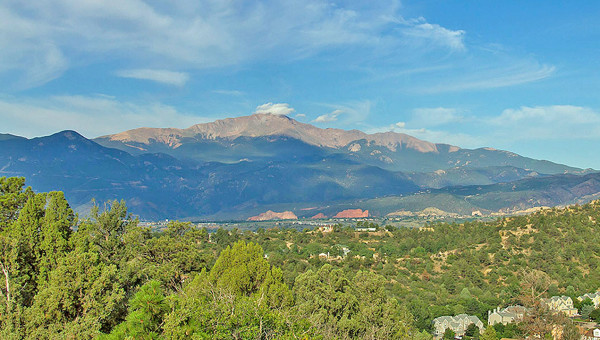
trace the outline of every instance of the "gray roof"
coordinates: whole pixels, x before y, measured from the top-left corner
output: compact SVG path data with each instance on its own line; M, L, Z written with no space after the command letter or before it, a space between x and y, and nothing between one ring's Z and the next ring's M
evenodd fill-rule
M550 302L560 301L567 302L570 300L572 301L572 299L570 297L566 296L552 296L552 297L548 299L544 299L545 301Z
M597 293L587 293L583 295L578 297L578 299L583 300L587 298L594 300L593 299L600 296L600 292L595 292Z
M472 323L479 326L483 324L477 316L472 316L465 314L458 314L460 315L452 316L442 316L434 319L433 322L434 324L440 322L448 321L451 325L457 325L464 322L469 324Z
M525 307L518 305L514 305L516 306L509 306L501 310L498 309L493 311L492 313L494 313L498 314L503 317L509 317L516 318L523 315L527 310Z

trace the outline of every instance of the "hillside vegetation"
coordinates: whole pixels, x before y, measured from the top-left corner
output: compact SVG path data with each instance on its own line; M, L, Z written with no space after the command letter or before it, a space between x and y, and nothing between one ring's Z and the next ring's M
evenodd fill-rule
M361 223L358 227L375 227L376 232L358 232L351 226L336 225L331 231L278 229L241 232L221 229L211 234L188 223L170 222L164 230L152 230L140 226L121 201L96 208L84 219L75 215L61 192L37 193L24 187L24 178L0 178L0 339L104 338L109 339L188 339L298 339L428 339L432 320L436 316L464 313L477 315L485 322L489 309L514 303L527 303L523 294L529 272L543 272L550 279L545 296L561 294L575 296L600 289L600 235L599 230L600 202L560 209L545 210L531 215L502 218L494 222L438 223L415 229L383 227ZM527 334L527 324L493 336Z

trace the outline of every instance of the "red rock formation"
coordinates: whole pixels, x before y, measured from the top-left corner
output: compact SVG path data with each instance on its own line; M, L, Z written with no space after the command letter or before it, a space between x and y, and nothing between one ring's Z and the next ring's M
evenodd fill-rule
M311 217L311 219L323 219L328 217L322 213L318 213L318 214Z
M269 210L268 212L262 213L257 216L255 216L248 218L248 221L256 221L275 220L279 219L280 220L297 219L297 217L294 213L290 211L286 211L279 213Z
M360 209L348 209L337 213L334 217L335 218L360 218L369 217L369 211L367 210L363 211Z

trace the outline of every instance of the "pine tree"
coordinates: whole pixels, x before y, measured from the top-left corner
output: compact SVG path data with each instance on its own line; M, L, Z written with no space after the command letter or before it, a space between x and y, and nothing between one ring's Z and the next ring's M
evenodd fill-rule
M40 243L40 256L39 263L40 267L38 279L38 284L42 285L47 281L50 271L57 267L59 259L65 255L70 249L69 238L72 232L72 228L75 224L75 216L64 196L63 192L52 192L48 194L48 202L41 228Z

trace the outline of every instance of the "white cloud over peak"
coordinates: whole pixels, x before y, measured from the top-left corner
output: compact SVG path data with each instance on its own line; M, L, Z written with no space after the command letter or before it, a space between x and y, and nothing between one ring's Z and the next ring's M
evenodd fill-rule
M182 72L176 72L167 70L151 69L128 69L126 70L120 70L116 72L116 75L120 77L154 81L155 82L181 87L185 85L189 79L189 74Z
M288 115L296 111L292 108L286 103L273 103L269 102L258 106L254 112L256 114L261 114L284 115Z

